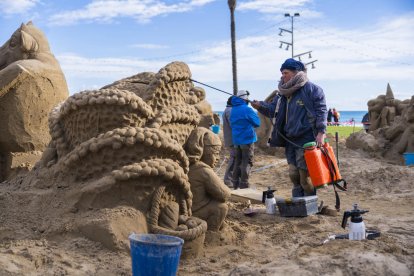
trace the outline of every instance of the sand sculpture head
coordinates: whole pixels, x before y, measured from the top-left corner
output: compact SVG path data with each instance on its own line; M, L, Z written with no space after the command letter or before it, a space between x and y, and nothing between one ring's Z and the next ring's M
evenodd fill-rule
M2 128L0 132L0 156L12 152L26 152L36 150L43 150L50 141L50 136L48 130L48 115L57 104L68 97L68 89L64 76L58 63L50 51L49 44L44 34L30 22L20 26L12 35L10 39L0 48L0 124Z
M218 158L218 154L221 149L221 142L218 136L208 129L201 127L197 127L191 134L189 138L185 147L187 155L191 164L201 161L214 168L216 162Z

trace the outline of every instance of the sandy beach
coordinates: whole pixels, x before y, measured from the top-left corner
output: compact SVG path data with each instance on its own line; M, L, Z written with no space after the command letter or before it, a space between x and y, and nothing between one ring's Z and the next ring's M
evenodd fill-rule
M357 241L341 240L332 240L323 244L329 235L347 233L341 227L342 213L335 217L322 215L314 215L303 218L288 218L260 213L253 217L244 216L243 211L246 207L245 203L229 202L229 213L226 219L226 225L221 234L207 232L204 251L198 259L180 260L179 275L285 275L289 273L308 275L412 275L414 268L413 211L414 201L413 190L414 168L392 164L380 159L373 159L364 153L347 149L341 140L339 152L340 167L343 178L348 181L349 191L340 193L342 210L350 210L353 203L358 203L360 208L369 210L364 219L367 229L375 229L381 231L381 237L374 240ZM48 229L38 228L39 222L46 221L50 218L31 212L35 204L45 204L35 199L42 191L22 186L11 186L7 181L2 183L1 195L0 262L0 275L131 275L131 260L128 251L116 252L108 250L101 244L73 234L50 235ZM251 183L259 190L265 190L269 185L277 189L276 196L288 197L290 193L290 182L287 175L287 164L281 153L277 153L278 158L256 149L254 168L259 170L251 174ZM325 205L334 206L334 195L332 187L318 190L319 200L323 200ZM225 163L217 173L223 176ZM264 205L254 205L258 210ZM226 153L223 149L222 160Z

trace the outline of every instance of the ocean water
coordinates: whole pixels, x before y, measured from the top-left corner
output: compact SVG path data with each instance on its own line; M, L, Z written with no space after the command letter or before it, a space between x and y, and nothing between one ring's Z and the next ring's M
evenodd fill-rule
M362 123L361 123L363 116L368 112L366 111L341 111L339 110L340 115L340 119L339 121L340 125L344 125L353 126L355 122L356 127L357 126L362 126ZM223 111L214 111L214 113L218 113L220 115L221 121L222 123L222 119Z

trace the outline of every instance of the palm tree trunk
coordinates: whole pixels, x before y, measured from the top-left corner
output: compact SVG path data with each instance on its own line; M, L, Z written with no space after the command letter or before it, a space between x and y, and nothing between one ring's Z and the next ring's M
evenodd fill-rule
M230 9L231 15L231 37L232 57L232 63L233 83L233 95L237 95L238 88L237 79L237 69L236 48L235 27L234 12L236 4L236 0L228 0L228 4Z

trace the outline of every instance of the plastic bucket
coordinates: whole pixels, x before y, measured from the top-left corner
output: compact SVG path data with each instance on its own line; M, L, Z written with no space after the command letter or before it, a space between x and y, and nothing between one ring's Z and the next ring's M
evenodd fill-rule
M183 239L173 236L154 234L136 234L132 233L129 237L131 249L132 269L132 276L162 275L163 276L176 275L178 269L181 252L184 241Z
M405 161L405 165L414 165L414 152L408 153L410 152L405 152L407 153L403 153L403 154Z
M211 128L212 132L216 134L219 134L220 128L220 126L218 125L212 125Z

